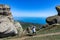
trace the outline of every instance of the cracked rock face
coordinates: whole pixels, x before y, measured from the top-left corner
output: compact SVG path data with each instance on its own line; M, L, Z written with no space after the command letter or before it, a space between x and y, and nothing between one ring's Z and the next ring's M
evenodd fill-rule
M2 35L2 37L7 36L11 35L10 36L14 34L14 35L18 34L18 30L20 27L20 30L21 34L23 30L21 25L20 24L20 23L14 21L12 15L10 11L10 7L7 5L2 5L1 3L0 8L0 38Z

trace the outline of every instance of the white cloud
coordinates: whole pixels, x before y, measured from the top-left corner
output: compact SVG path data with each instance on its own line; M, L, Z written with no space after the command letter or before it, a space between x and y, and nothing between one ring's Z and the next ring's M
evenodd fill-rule
M13 10L15 11L12 11L13 16L16 17L45 17L52 16L57 14L57 12L52 10L53 11L49 10L44 11L40 11L36 12L38 11L33 12L25 11L19 11Z

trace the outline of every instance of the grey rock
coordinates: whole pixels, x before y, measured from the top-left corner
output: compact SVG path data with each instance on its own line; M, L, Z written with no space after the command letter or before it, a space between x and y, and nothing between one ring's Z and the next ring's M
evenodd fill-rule
M11 35L15 35L19 33L19 34L22 34L23 29L19 22L16 22L14 20L11 12L10 12L10 7L8 5L2 5L2 4L0 5L0 37L11 36ZM3 9L1 13L1 9ZM18 30L20 31L18 32ZM20 29L20 30L19 29Z
M56 23L60 24L60 6L56 6L56 9L58 13L58 15L52 16L47 18L46 21L49 25L56 24Z
M60 6L56 6L56 10L57 10L59 17L60 15Z

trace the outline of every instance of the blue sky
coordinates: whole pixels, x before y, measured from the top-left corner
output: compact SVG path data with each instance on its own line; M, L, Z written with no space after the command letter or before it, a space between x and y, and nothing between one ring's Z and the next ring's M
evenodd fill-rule
M57 13L57 12L55 8L57 5L60 5L60 0L0 0L0 4L6 4L10 6L11 7L11 11L14 17L46 17L50 16L58 14Z

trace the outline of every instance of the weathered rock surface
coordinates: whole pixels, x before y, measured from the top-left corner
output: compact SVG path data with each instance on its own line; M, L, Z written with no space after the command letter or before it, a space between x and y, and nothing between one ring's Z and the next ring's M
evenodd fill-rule
M59 17L60 15L60 6L57 6L56 9L58 13Z
M23 32L23 29L20 23L18 22L14 22L14 24L18 32L18 35L21 36L22 36Z
M47 23L51 25L52 24L58 23L57 22L57 14L56 16L52 16L47 18L46 21Z
M0 37L2 37L14 35L18 34L20 32L21 35L23 30L22 27L19 22L15 22L13 19L12 15L10 11L10 7L7 5L0 5ZM17 30L20 29L19 31ZM3 11L3 12L2 13L2 11Z
M59 23L60 25L60 6L57 6L56 9L58 13L58 15L52 16L47 18L46 21L47 23L51 25L57 23Z

